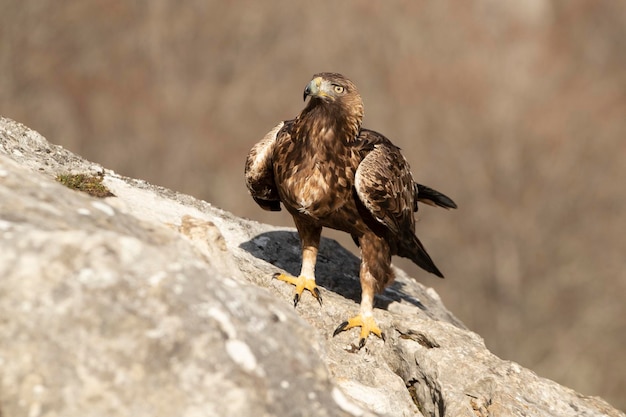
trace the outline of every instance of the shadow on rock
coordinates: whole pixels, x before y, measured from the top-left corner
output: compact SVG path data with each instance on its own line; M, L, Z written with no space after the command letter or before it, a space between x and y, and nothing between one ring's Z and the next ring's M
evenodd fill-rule
M316 281L319 286L359 303L361 296L361 290L359 276L360 259L334 240L326 238L321 239L316 268ZM281 230L264 232L241 244L240 247L252 255L277 267L294 276L299 276L301 265L301 248L298 234L292 231ZM402 293L402 289L406 284L396 281L382 294L375 299L376 307L386 309L390 303L404 301L414 305L421 309L425 309L424 305L415 298Z

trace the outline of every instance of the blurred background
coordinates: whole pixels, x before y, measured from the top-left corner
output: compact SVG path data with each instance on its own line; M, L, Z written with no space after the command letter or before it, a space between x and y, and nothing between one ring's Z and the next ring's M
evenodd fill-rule
M90 0L86 1L0 0L0 113L37 130L49 140L117 172L188 193L241 216L277 225L293 225L288 215L264 212L250 200L243 182L243 163L249 148L280 120L292 118L303 108L302 91L314 72L342 72L356 83L365 101L365 126L384 133L404 150L418 181L445 192L459 204L459 210L447 212L428 207L419 210L418 234L447 278L442 281L397 258L396 264L439 292L447 306L473 330L482 335L491 351L588 395L600 395L619 408L626 409L626 73L626 2L594 0L350 1L287 2L283 1L166 1ZM356 250L348 237L329 232L352 250Z

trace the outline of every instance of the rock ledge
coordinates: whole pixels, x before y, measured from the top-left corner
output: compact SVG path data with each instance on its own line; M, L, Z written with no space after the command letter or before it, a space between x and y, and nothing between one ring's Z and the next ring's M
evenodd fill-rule
M597 397L586 397L489 353L480 337L470 331L444 307L436 293L399 271L396 283L377 299L376 315L387 336L386 343L372 338L360 352L352 346L357 336L349 331L332 338L334 326L359 309L358 259L333 241L323 240L318 263L318 281L324 293L323 309L310 297L304 297L296 311L291 306L292 287L271 280L272 273L282 270L297 274L300 262L298 237L293 229L278 228L243 219L198 200L142 181L123 177L45 140L41 135L11 120L0 117L0 335L0 416L83 416L88 415L191 416L625 416ZM113 196L100 200L62 186L54 177L66 173L100 175Z

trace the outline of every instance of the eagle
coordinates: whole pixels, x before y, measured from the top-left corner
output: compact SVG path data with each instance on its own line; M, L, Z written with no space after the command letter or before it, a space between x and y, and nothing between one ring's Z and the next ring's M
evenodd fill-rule
M418 202L450 209L457 207L453 200L438 191L415 182L408 163L398 147L380 133L362 127L364 108L362 99L354 83L340 73L316 73L304 90L304 100L311 98L296 119L282 121L266 134L249 152L245 165L245 179L248 190L256 203L265 210L279 211L283 205L292 216L301 241L302 260L300 276L296 277L283 273L274 274L274 278L295 285L294 308L306 289L322 304L322 297L315 281L315 267L322 228L327 227L349 233L360 249L361 257L359 276L362 293L359 314L341 323L334 332L334 336L343 331L355 327L361 328L358 346L362 349L370 333L385 339L373 316L374 297L394 281L394 273L391 266L391 256L396 255L410 259L423 269L439 277L443 276L416 235L414 212L418 210Z

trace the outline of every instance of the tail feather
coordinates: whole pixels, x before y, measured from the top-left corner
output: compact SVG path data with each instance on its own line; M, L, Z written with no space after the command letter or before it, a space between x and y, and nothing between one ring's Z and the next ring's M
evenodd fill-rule
M412 260L417 265L423 269L441 278L444 278L444 276L434 263L421 242L413 233L403 240L398 252L398 255Z
M448 209L456 209L457 207L456 203L450 198L442 193L427 186L420 184L415 183L416 202L414 211L417 211L417 201L433 206L437 206Z

